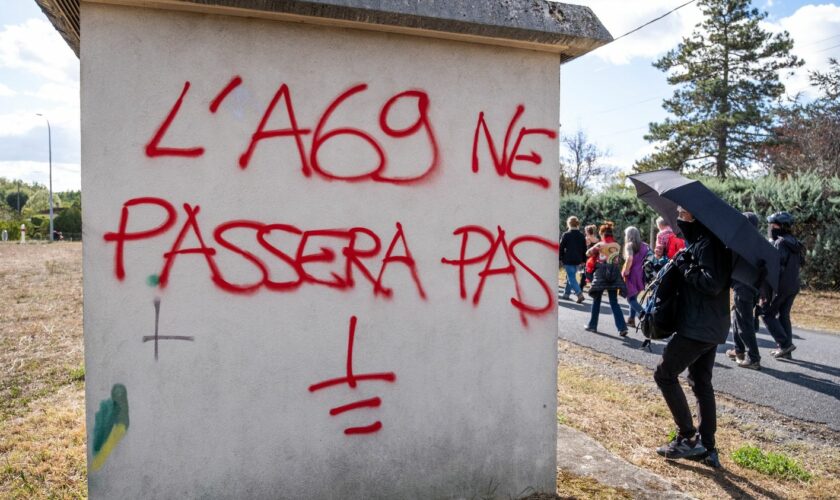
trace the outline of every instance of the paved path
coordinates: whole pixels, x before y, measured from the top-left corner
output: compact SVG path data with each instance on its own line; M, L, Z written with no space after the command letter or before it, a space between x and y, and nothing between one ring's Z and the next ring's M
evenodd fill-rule
M797 348L791 361L775 360L768 352L776 346L768 332L763 327L757 336L762 358L762 371L757 371L739 368L724 355L725 350L733 347L731 336L728 344L719 346L713 382L716 390L756 404L768 406L785 415L807 421L824 423L834 430L840 431L840 335L794 329L794 342ZM624 360L655 368L665 343L653 341L652 352L640 349L643 338L641 333L631 329L631 334L623 339L618 336L606 298L602 307L597 333L585 332L584 327L589 319L592 300L588 298L582 306L570 301L559 301L559 337ZM628 309L623 299L619 299L626 318Z

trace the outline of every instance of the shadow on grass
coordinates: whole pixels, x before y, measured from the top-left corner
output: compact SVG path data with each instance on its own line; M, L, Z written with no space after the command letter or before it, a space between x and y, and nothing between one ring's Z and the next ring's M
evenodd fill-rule
M745 499L768 498L772 500L783 500L785 497L779 495L757 485L753 483L749 480L731 471L724 469L711 469L702 465L695 465L690 463L675 461L667 461L668 464L677 468L694 473L714 481L733 498L740 499Z

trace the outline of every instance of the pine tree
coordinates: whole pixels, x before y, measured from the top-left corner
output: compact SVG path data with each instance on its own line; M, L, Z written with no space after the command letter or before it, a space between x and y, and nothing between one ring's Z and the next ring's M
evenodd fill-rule
M724 178L730 173L744 171L758 160L760 148L772 137L773 106L784 93L784 86L779 79L779 71L800 66L804 63L790 52L794 44L787 31L774 35L762 29L759 24L768 15L750 7L750 0L699 0L698 4L706 19L696 26L694 32L674 49L653 64L667 74L667 82L676 88L672 97L663 101L663 108L672 115L662 122L650 124L646 140L660 143L654 153L637 163L636 169L642 171L663 168L694 169Z

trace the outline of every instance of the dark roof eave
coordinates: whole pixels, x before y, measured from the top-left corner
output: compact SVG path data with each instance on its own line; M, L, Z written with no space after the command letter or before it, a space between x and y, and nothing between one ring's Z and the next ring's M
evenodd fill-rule
M611 35L588 7L559 3L547 0L505 0L470 2L453 2L449 0L427 0L423 1L395 0L388 2L376 0L93 0L97 2L244 16L273 18L357 28L396 32L525 48L560 53L563 62L580 56L612 41ZM79 55L79 0L35 0L75 53Z

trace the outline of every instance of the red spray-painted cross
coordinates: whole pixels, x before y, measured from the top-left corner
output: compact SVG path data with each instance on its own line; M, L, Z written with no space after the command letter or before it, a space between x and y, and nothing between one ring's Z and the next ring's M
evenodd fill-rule
M356 316L351 316L349 330L346 369L346 373L344 377L326 380L309 386L309 391L313 392L333 386L346 384L352 389L356 388L358 382L377 380L392 383L396 380L396 375L392 372L357 374L353 373L353 352L355 332L357 320ZM374 408L382 405L379 397L369 398L334 408L330 410L330 415L335 416L350 411L363 408ZM344 433L348 435L373 433L378 431L382 428L382 424L379 420L370 425L361 427L352 427L345 429Z

